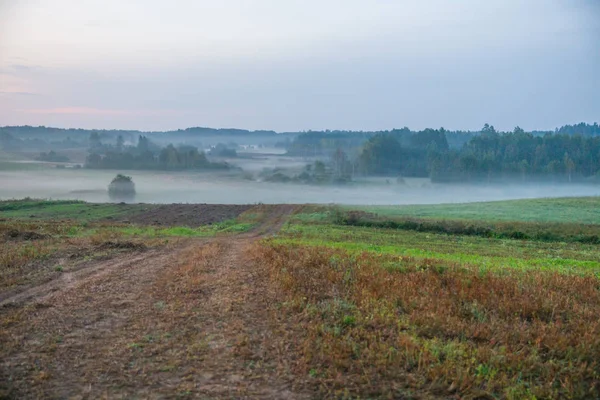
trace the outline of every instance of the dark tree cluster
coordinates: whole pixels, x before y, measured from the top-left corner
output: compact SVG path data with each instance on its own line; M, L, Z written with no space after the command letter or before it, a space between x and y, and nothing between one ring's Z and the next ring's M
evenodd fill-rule
M366 175L422 177L430 175L428 160L432 154L446 154L450 151L444 128L438 130L428 129L414 133L407 133L403 131L376 135L370 138L364 145L358 159L358 168L360 172Z
M380 134L372 137L364 145L359 159L360 171L366 175L392 175L431 177L435 181L486 181L518 178L522 180L549 178L570 181L594 176L600 172L600 136L589 136L548 133L543 136L538 136L525 132L518 126L512 133L499 133L493 127L486 124L479 135L475 136L458 150L449 148L443 130L426 130L411 136L411 146L403 146L398 138L391 134Z
M125 146L122 137L118 137L115 146L104 146L99 137L93 133L90 138L90 151L85 164L86 168L99 169L158 170L192 170L215 169L228 169L227 163L215 163L208 161L205 154L192 146L181 146L177 148L171 144L163 148L157 146L144 136L139 136L137 146Z
M234 158L238 156L237 152L234 147L236 146L229 146L222 143L218 143L217 145L210 149L209 155L215 157Z
M600 169L600 137L562 134L547 134L538 137L517 127L512 133L499 133L489 126L487 131L471 140L458 152L451 153L446 156L442 154L435 155L438 165L432 175L442 178L445 173L450 179L471 180L487 180L518 177L522 180L548 178L570 181L575 179L579 180L596 175Z
M59 154L53 151L48 151L50 152L41 152L39 156L35 158L39 161L52 162L69 162L70 160L67 156Z

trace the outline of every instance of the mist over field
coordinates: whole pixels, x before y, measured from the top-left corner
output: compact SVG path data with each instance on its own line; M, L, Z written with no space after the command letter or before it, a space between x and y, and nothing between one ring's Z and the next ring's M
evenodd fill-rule
M350 187L320 186L309 186L264 182L250 182L230 177L206 174L124 171L133 177L137 193L135 201L145 203L192 203L235 204L256 203L275 204L330 203L366 205L434 204L568 196L600 196L600 187L582 184L553 184L549 183L529 184L515 183L493 184L433 184L424 179L408 180L405 185L386 184L384 179ZM106 188L115 173L107 171L68 171L51 169L43 171L0 172L1 189L0 200L26 197L60 199L78 199L93 202L110 202Z

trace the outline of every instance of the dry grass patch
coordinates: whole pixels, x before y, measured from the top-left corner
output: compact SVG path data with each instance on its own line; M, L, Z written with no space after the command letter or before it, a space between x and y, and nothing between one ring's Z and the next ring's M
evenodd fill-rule
M256 268L266 268L271 283L279 290L281 306L275 315L288 325L283 338L296 358L294 371L301 376L309 376L324 395L334 397L355 396L378 397L409 396L413 394L444 396L489 396L514 399L532 398L597 398L600 394L600 367L597 356L600 352L600 282L596 277L566 275L548 272L507 270L496 273L484 272L445 261L364 253L356 255L329 248L276 245L266 241L253 248Z
M35 285L50 279L61 273L80 266L90 261L105 258L124 251L140 251L163 244L164 240L149 238L130 238L115 230L109 229L103 224L97 224L84 235L77 235L81 230L86 228L72 223L59 221L55 222L26 222L12 220L8 221L0 221L0 301L3 296L3 292L25 285Z

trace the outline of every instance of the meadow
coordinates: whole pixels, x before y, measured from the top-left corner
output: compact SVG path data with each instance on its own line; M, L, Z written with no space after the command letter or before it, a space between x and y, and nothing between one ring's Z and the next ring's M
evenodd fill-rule
M157 370L156 376L177 380L181 371L199 370L186 378L189 382L212 371L234 371L240 382L258 382L266 376L281 377L292 393L304 393L308 398L519 399L563 398L584 399L600 397L600 250L591 237L600 233L599 222L593 218L598 198L543 199L441 206L348 207L308 205L281 209L261 205L235 210L237 216L194 226L185 226L197 209L178 206L127 205L31 200L0 202L0 297L56 278L65 273L103 265L104 260L127 260L141 253L174 257L150 287L170 288L148 302L145 318L137 311L131 318L162 321L164 332L188 332L176 341L138 339L124 351L122 363L136 362L144 371L139 380L152 379L148 371ZM25 309L10 308L3 325L7 330L26 329ZM173 219L171 225L157 225L144 216L159 213ZM144 323L139 337L155 336L153 325ZM129 284L142 294L149 291L133 278ZM121 284L128 275L121 275L106 288ZM199 386L186 386L185 393L193 395ZM114 340L132 342L113 331ZM113 371L116 381L128 368ZM122 386L108 388L117 396ZM184 310L185 318L172 313ZM187 243L183 253L180 244Z
M419 205L387 206L348 206L349 209L366 211L389 217L411 217L441 219L451 219L485 221L504 221L576 223L581 224L600 224L600 197L565 197L563 198L546 198L519 200L453 204Z
M306 374L319 386L324 396L335 398L496 398L519 399L561 398L597 398L600 394L600 368L596 355L600 353L600 252L595 244L580 243L567 235L580 235L572 221L586 221L586 233L599 231L594 217L599 200L595 198L529 200L460 205L375 207L307 207L288 222L277 237L265 240L255 248L257 266L265 268L272 285L278 289L281 307L278 312L278 320L287 322L284 340L299 354L294 366L298 374ZM559 238L546 236L543 240L498 238L493 235L455 234L444 232L423 232L401 223L360 226L360 218L391 222L417 218L438 223L443 229L448 221L492 227L498 223L528 231L564 232Z

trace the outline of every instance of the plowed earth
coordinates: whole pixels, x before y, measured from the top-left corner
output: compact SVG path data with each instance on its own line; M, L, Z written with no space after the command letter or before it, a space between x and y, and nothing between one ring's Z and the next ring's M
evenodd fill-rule
M244 212L254 207L251 205L233 205L211 204L166 204L164 205L154 205L147 207L147 209L133 215L119 218L120 221L140 224L162 226L182 226L197 227L203 225L211 224L235 218ZM122 206L127 207L127 205Z

